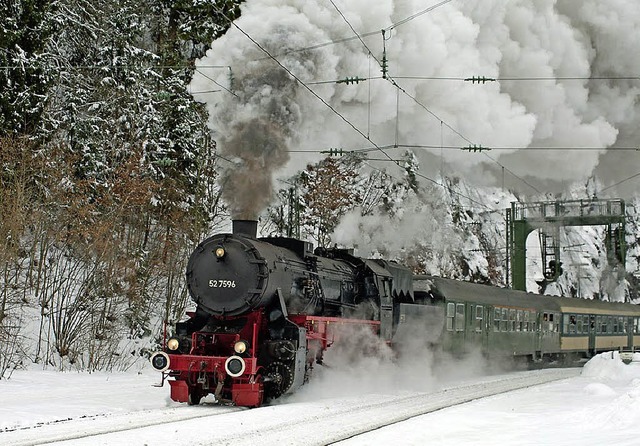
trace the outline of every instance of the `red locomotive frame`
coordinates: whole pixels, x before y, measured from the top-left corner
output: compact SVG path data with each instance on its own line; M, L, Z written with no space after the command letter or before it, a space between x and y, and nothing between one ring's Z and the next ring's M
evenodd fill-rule
M238 333L227 334L197 331L191 334L191 349L187 354L169 353L155 353L164 357L167 361L163 375L163 383L166 378L170 377L171 395L172 401L198 404L201 398L212 392L218 403L225 403L248 407L257 407L265 403L265 385L269 385L267 368L260 362L258 349L266 335L267 320L263 311L254 311L243 317L248 321ZM305 315L289 315L288 320L306 331L306 350L305 379L312 370L314 363L320 362L324 351L338 339L339 335L331 326L347 326L370 327L373 334L378 334L380 327L379 321ZM248 349L241 353L234 351L234 346L240 341L248 341ZM229 361L237 361L241 369L235 369L230 373ZM168 351L165 341L164 352Z

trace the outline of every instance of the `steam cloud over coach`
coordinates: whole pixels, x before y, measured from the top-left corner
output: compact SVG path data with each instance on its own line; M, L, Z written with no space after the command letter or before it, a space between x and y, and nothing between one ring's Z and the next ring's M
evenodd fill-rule
M216 234L198 245L189 259L186 276L190 295L197 305L186 321L176 324L175 331L165 343L163 350L152 355L151 364L168 378L173 400L197 405L203 396L212 393L218 402L256 407L271 399L293 392L307 380L315 363L321 363L323 353L335 339L335 326L367 327L388 343L406 336L418 336L436 348L461 354L479 348L489 357L516 356L537 360L567 356L586 356L608 349L633 349L640 345L639 306L549 297L425 276L413 276L409 269L394 262L357 258L348 250L319 248L314 251L310 243L290 238L256 238L256 221L234 220L233 234ZM425 329L416 333L416 325Z

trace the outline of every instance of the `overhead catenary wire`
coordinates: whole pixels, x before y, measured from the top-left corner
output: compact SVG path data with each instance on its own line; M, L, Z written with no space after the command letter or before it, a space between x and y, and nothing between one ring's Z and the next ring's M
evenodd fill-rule
M497 164L503 169L510 173L512 175L519 179L524 183L539 193L543 193L540 190L531 184L523 178L517 175L512 171L508 168L496 160L486 153L482 152L486 157L493 161Z
M640 80L640 76L627 76L583 77L560 77L506 77L484 78L485 82L502 81L557 81L580 80L605 80L609 81L624 80ZM402 75L398 76L394 76L394 79L405 80L417 80L440 81L452 81L465 82L474 78L472 77L436 76L411 76ZM335 80L329 80L309 82L308 85L323 84L328 84L345 83L343 78ZM366 81L371 80L384 79L383 76L358 77L358 81ZM476 82L480 79L484 79L476 76Z
M377 144L372 140L363 132L359 129L344 116L312 89L307 84L288 68L284 65L263 46L250 35L241 28L232 20L218 7L214 5L213 8L227 20L246 37L272 60L284 70L305 89L320 101L335 114L339 117L365 139L377 147Z
M497 81L569 81L573 80L578 81L593 81L640 80L640 75L622 75L620 76L546 76L542 77L528 76L501 76L490 78L485 78L486 82ZM190 69L194 70L203 69L210 69L221 68L230 69L230 66L212 65L199 65L195 67L191 64L184 64L158 65L150 64L146 65L136 64L108 64L80 65L64 64L64 68L83 69L98 69L105 70L122 68L131 69L137 68L142 70L157 69ZM410 75L396 75L394 79L409 80L455 81L470 81L474 77L454 76L432 76ZM324 44L294 50L274 55L275 57L305 50L311 49L320 48L329 44L335 44L351 40L355 40L359 37L366 37L374 35L380 35L380 30L375 32L365 33L351 37L334 41ZM25 64L13 65L1 65L0 69L6 70L15 69L24 69L27 67L36 67L40 68L46 65L40 63L36 65ZM308 82L308 84L328 84L340 82L340 80L328 80L324 81ZM361 80L367 80L382 79L382 76L370 76ZM267 57L258 60L268 59Z
M379 30L359 34L354 31L354 36L337 39L314 45L291 50L276 54L276 57L290 54L298 52L313 50L358 39L362 40L363 38L381 34ZM451 2L453 0L445 0L441 2L409 16L389 26L384 30L391 30L408 22L447 3ZM334 7L338 8L334 4Z
M361 136L375 147L390 161L394 161L392 157L387 154L381 147L367 135L352 123L343 115L314 91L301 79L285 66L273 55L250 35L239 26L232 20L218 7L214 5L213 8L233 26L247 38L285 71L305 89L326 106L330 110ZM487 209L492 210L488 206L456 191L451 190L451 192L469 200ZM438 186L442 186L440 183L416 171L416 176L424 179Z
M445 188L451 193L460 197L464 198L477 205L491 212L496 212L496 210L491 208L485 204L463 194L445 186L441 183L426 176L418 172L415 172L415 175L420 178L424 179L439 187ZM377 167L365 161L363 162L370 167L370 168L386 175L391 175L384 170ZM501 210L498 211L501 212Z
M465 137L459 132L448 124L413 96L409 94L406 90L398 85L393 78L392 79L387 73L384 78L390 81L395 87L401 91L434 117L439 120L450 129L470 144L472 144L472 141ZM346 17L338 7L333 0L329 0L334 7L349 27L358 38L368 52L376 61L383 68L383 63L376 57L368 46L353 27ZM385 31L383 29L382 33L384 38Z
M367 50L383 69L383 77L390 82L418 105L430 114L453 132L471 145L475 144L460 132L445 121L423 104L415 97L409 93L395 81L393 77L389 75L385 68L385 64L376 58L371 50L364 41L358 34L346 17L338 7L333 0L329 0L339 14L349 27L358 37L360 41ZM537 192L541 194L541 191L521 177L493 158L484 153L484 155L501 167L505 169L512 175L517 178ZM385 30L382 30L383 40L385 37Z
M620 185L635 178L640 177L640 172L637 173L616 183L612 185L607 187L600 190L600 192L603 192L607 190L611 189Z
M197 66L195 70L195 71L218 86L220 87L228 93L238 98L238 95L236 94L228 88L224 86L211 77L206 74L200 70Z
M552 146L548 147L540 146L490 146L485 148L495 151L513 151L520 150L543 151L601 151L605 150L618 151L640 151L637 147L619 147L615 146L607 147L568 147ZM467 148L456 145L426 144L395 144L393 145L381 146L385 149L396 148L419 149L433 149L456 150L467 150ZM358 151L364 152L378 150L377 146L368 148L356 149Z
M640 76L593 76L587 77L575 76L553 77L516 77L502 76L495 80L523 81L579 80L640 80ZM447 0L432 6L412 15L389 26L385 29L390 30L424 14L451 1ZM526 150L602 150L605 148L595 147L527 147ZM73 68L98 69L106 69L131 67L135 66L126 65L83 65L73 66ZM462 80L466 78L448 77L395 76L396 79L411 79ZM151 65L145 69L162 69L189 68L194 69L192 65ZM329 44L338 43L358 39L358 35L306 48L307 49L319 48ZM230 68L229 66L207 65L200 65L195 70L202 68ZM630 147L612 147L608 150L617 150L630 151L639 149ZM418 145L414 146L395 144L395 147L401 147L432 148L427 145ZM492 147L491 150L505 150L520 149L516 147ZM362 38L379 34L379 30L361 34ZM208 90L190 93L198 94L218 92L221 90ZM201 73L229 93L235 94L214 80ZM437 146L433 148L456 149L461 149L456 146ZM639 175L635 175L605 189L613 187L619 184L631 180ZM24 68L24 65L9 66L0 66L3 69L12 68ZM369 79L377 79L382 78L378 76ZM138 65L134 65L138 68L143 68ZM331 2L336 8L335 3ZM511 172L514 176L519 177ZM354 29L350 26L354 33Z
M375 149L381 151L388 160L397 163L377 144L367 135L366 135L344 116L317 94L304 82L296 76L288 69L272 54L261 45L247 33L225 15L223 12L216 8L221 15L225 18L244 35L266 54L269 58L275 62L293 78L327 107L337 116L339 117L359 134L373 145ZM506 170L514 176L540 193L540 191L497 161L490 157L487 157ZM404 90L403 92L409 96L421 106L435 117L441 119L415 98L410 95ZM450 191L456 194L480 205L490 210L486 205L455 191ZM417 172L416 176L422 178L439 186L443 185L428 177ZM441 123L448 126L451 130L457 133L462 138L468 142L471 142L461 134L441 120ZM362 42L368 50L370 55L379 62L364 42ZM395 81L394 84L397 88L401 88Z
M235 161L221 155L217 152L216 151L215 157L219 158L235 166L236 166L241 162L239 161Z
M407 92L404 88L400 87L394 79L388 76L388 80L390 80L394 86L402 91L409 97L419 106L433 116L433 117L441 122L441 125L445 126L453 132L471 145L475 145L470 139L465 136L460 132L449 124L428 108L412 95ZM483 151L482 153L491 160L499 166L506 170L512 175L537 192L542 193L539 189L532 185L523 178L519 176L502 164L495 159L491 157Z
M453 0L444 0L437 4L431 6L410 16L395 23L384 29L386 30L391 30L400 26L418 17L434 10L452 1Z
M551 76L543 77L523 76L519 77L509 76L501 76L489 78L477 76L475 80L478 82L478 79L483 80L486 82L505 81L565 81L604 80L640 80L640 76ZM395 76L396 79L411 80L430 80L453 81L472 81L475 77L443 76L435 76L404 75L400 76Z

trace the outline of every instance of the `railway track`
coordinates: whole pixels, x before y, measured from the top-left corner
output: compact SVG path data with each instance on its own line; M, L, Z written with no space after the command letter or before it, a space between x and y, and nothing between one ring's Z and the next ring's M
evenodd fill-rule
M89 444L88 439L114 433L119 433L171 423L178 423L185 420L192 420L246 410L246 409L234 407L204 406L184 407L138 411L125 413L119 413L97 414L58 420L0 431L0 446L35 446L73 440L82 440L84 444Z
M368 426L361 426L359 430L354 425L353 433L346 435L341 435L338 439L326 441L325 445L339 444L343 441L374 431L378 429L407 421L412 418L480 399L520 389L531 387L578 376L582 370L578 368L568 368L564 369L555 369L539 370L535 372L523 372L518 376L471 384L449 388L433 393L428 394L428 398L418 395L404 403L400 402L399 413L395 413L387 419L372 423Z
M307 445L319 445L334 444L418 416L481 398L580 375L580 368L537 370L484 378L428 393L404 393L400 395L372 395L298 403L283 404L248 410L228 407L199 406L137 412L118 415L97 416L90 419L75 419L0 434L0 445L40 445L64 441L66 445L111 445L115 444L142 445L262 445L296 445L302 442Z

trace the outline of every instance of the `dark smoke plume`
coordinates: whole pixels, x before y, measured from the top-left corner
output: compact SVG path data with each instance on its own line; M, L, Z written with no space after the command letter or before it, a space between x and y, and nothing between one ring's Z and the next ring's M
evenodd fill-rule
M287 70L304 81L312 79L318 67L326 65L322 51L305 54L295 53L281 56L290 49L295 48L311 39L319 38L306 36L309 32L307 23L289 23L286 19L278 24L270 23L263 33L255 29L266 27L267 21L260 19L249 25L240 23L261 35L260 46L271 54L280 54L278 63L269 58L263 50L241 34L235 37L241 37L231 46L218 47L223 39L216 40L207 56L199 62L202 66L195 74L192 86L195 91L205 91L200 94L194 93L195 97L205 103L209 111L211 128L218 144L219 153L234 164L227 167L222 178L223 196L230 207L233 218L255 219L270 203L273 193L274 174L285 167L289 161L289 149L299 149L300 126L303 120L301 109L310 98L300 93L300 84ZM227 70L210 67L221 63L230 63L233 82L229 79ZM215 94L208 93L216 84L225 86L226 91Z
M235 168L226 169L223 176L223 196L229 205L233 218L244 219L255 219L261 211L270 203L273 191L272 184L272 172L287 163L289 158L286 148L286 143L280 127L276 124L259 119L255 119L248 122L238 124L231 138L222 145L225 155L235 156L241 160L240 164Z

